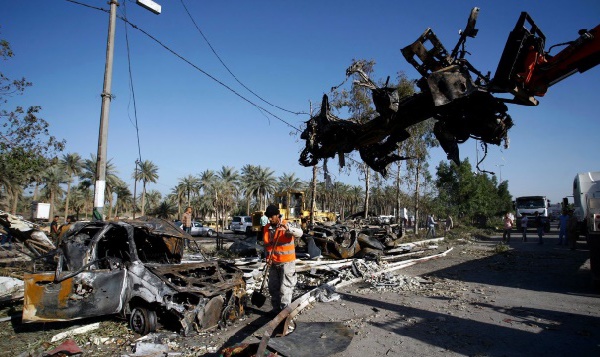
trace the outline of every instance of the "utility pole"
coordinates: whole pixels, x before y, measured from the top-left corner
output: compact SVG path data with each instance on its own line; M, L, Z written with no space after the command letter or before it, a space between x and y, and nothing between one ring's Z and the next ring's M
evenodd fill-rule
M309 225L311 228L314 227L315 218L316 202L316 198L317 176L317 165L315 164L312 169L311 193L310 216ZM312 102L309 101L309 112L312 117Z
M134 181L133 203L133 219L136 219L137 203L136 199L137 189L138 168L139 163L140 165L140 161L138 160L135 161Z
M108 123L109 117L110 101L112 96L111 91L115 33L116 21L116 12L118 4L118 0L109 0L110 10L108 36L107 41L106 60L103 90L101 95L102 99L98 146L96 169L96 179L94 187L94 205L92 219L97 220L104 220L103 214L105 197L107 152ZM150 0L137 0L138 4L157 14L161 13L161 6Z
M110 5L109 26L107 43L106 58L103 91L101 95L102 99L101 113L99 134L97 158L96 173L96 180L94 188L94 199L93 220L104 220L103 213L105 197L104 197L106 182L107 145L109 110L110 106L113 62L116 15L116 11L118 4L117 0L110 0Z
M501 164L496 164L495 166L499 168L499 181L500 179L499 183L502 183L502 175L501 173L502 167L505 165Z

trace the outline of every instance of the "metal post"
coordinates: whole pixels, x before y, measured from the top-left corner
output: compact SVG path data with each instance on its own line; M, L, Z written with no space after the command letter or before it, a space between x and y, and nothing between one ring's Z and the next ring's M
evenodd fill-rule
M138 166L140 163L139 159L135 161L134 181L133 203L133 219L135 219L135 217L137 209L137 203L136 199L137 189Z
M502 183L502 176L501 171L503 166L505 165L501 164L497 165L499 164L495 165L495 166L499 168L499 181L500 179L499 183Z
M109 28L107 42L106 61L105 70L103 91L101 95L102 99L101 113L97 155L96 178L94 189L94 201L93 220L103 220L104 194L106 183L107 144L109 111L111 96L111 89L115 33L116 11L118 4L117 0L110 0L110 5Z
M315 164L312 169L312 175L311 190L312 194L311 195L310 214L310 218L309 225L311 229L314 227L315 219L316 201L317 173L317 165ZM312 102L309 102L309 111L310 112L312 117Z

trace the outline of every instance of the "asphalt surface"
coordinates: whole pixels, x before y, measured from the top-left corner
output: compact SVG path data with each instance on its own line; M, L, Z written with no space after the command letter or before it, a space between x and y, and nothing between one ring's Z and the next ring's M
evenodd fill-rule
M519 235L513 233L508 251L499 253L494 249L501 239L500 234L489 240L473 240L455 244L452 252L446 257L412 266L396 272L398 276L417 277L425 280L420 286L406 291L389 289L377 290L365 285L353 285L340 291L340 301L316 304L297 318L297 324L323 322L342 322L354 332L354 337L346 350L329 354L333 356L398 356L403 355L450 356L600 356L600 294L590 284L589 255L585 241L579 241L575 251L558 245L556 228L543 238L544 245L537 244L537 237L531 229L529 242L522 242Z

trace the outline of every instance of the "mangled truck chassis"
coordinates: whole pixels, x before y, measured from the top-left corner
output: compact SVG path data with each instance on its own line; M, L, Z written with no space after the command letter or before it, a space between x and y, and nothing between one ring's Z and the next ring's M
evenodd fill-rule
M181 264L184 234L169 222L157 219L140 219L139 221L117 222L79 222L71 226L63 238L58 249L34 261L33 272L24 275L25 287L23 321L63 321L103 315L118 314L124 317L129 316L130 327L137 333L144 334L155 331L158 320L165 325L176 323L183 334L187 334L194 330L202 330L225 324L236 319L244 313L246 294L242 272L229 263L222 261L205 261Z

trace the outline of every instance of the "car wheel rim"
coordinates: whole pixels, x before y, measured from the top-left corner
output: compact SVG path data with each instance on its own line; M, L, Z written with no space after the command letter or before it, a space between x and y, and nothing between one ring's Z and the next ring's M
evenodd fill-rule
M146 323L146 319L143 312L142 313L141 309L136 308L132 313L131 322L131 326L134 331L135 332L141 334L145 334L144 332Z
M141 335L145 335L156 330L156 322L157 324L156 314L153 310L149 310L145 308L137 307L132 312L131 316L130 325L133 331Z

